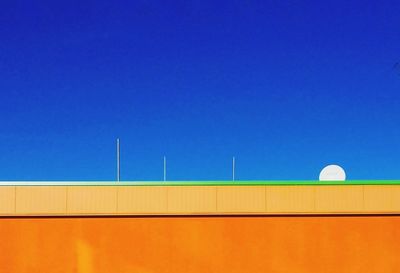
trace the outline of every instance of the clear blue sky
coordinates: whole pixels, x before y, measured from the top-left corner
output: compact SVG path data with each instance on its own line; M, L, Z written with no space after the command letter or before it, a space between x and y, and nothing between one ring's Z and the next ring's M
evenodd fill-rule
M351 179L400 179L400 71L393 68L400 59L400 1L101 1L2 1L0 5L0 180L115 180L115 138L122 138L122 180L162 180L163 154L168 157L168 179L173 180L222 180L231 178L231 157L235 155L237 163L236 179L316 179L320 170L327 164L335 163L343 166Z

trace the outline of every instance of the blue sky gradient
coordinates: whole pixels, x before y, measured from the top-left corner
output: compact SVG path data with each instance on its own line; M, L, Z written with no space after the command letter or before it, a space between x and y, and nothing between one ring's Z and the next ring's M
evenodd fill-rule
M342 1L329 1L187 1L11 1L0 3L0 180L115 180L115 138L121 138L122 180L162 180L163 155L168 157L168 180L229 180L231 176L231 157L236 156L236 178L243 180L276 179L317 179L319 172L326 164L342 164L350 179L400 179L400 70L394 67L400 60L400 1Z

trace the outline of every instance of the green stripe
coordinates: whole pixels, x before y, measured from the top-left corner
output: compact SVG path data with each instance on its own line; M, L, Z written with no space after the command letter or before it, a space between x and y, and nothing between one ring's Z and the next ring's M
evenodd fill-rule
M400 180L362 180L340 181L313 181L309 180L300 181L292 180L294 181L287 180L273 181L264 180L260 181L169 181L165 182L161 181L123 181L119 182L111 181L0 181L0 186L67 186L71 185L76 186L138 186L234 186L257 185L290 185L294 186L299 185L313 185L317 186L330 185L400 185Z

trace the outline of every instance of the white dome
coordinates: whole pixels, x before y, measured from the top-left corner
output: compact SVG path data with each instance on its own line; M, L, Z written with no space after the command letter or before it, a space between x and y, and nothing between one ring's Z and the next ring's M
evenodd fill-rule
M322 169L321 173L320 171L319 180L321 181L345 181L346 179L346 174L343 168L337 165L329 165Z

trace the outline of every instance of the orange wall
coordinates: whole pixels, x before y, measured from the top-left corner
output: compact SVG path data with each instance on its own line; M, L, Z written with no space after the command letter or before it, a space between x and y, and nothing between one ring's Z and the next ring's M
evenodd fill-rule
M333 272L363 272L400 272L400 217L246 217L180 218L66 218L0 219L0 272L14 273L27 272L69 272L85 273L160 272L290 272Z

